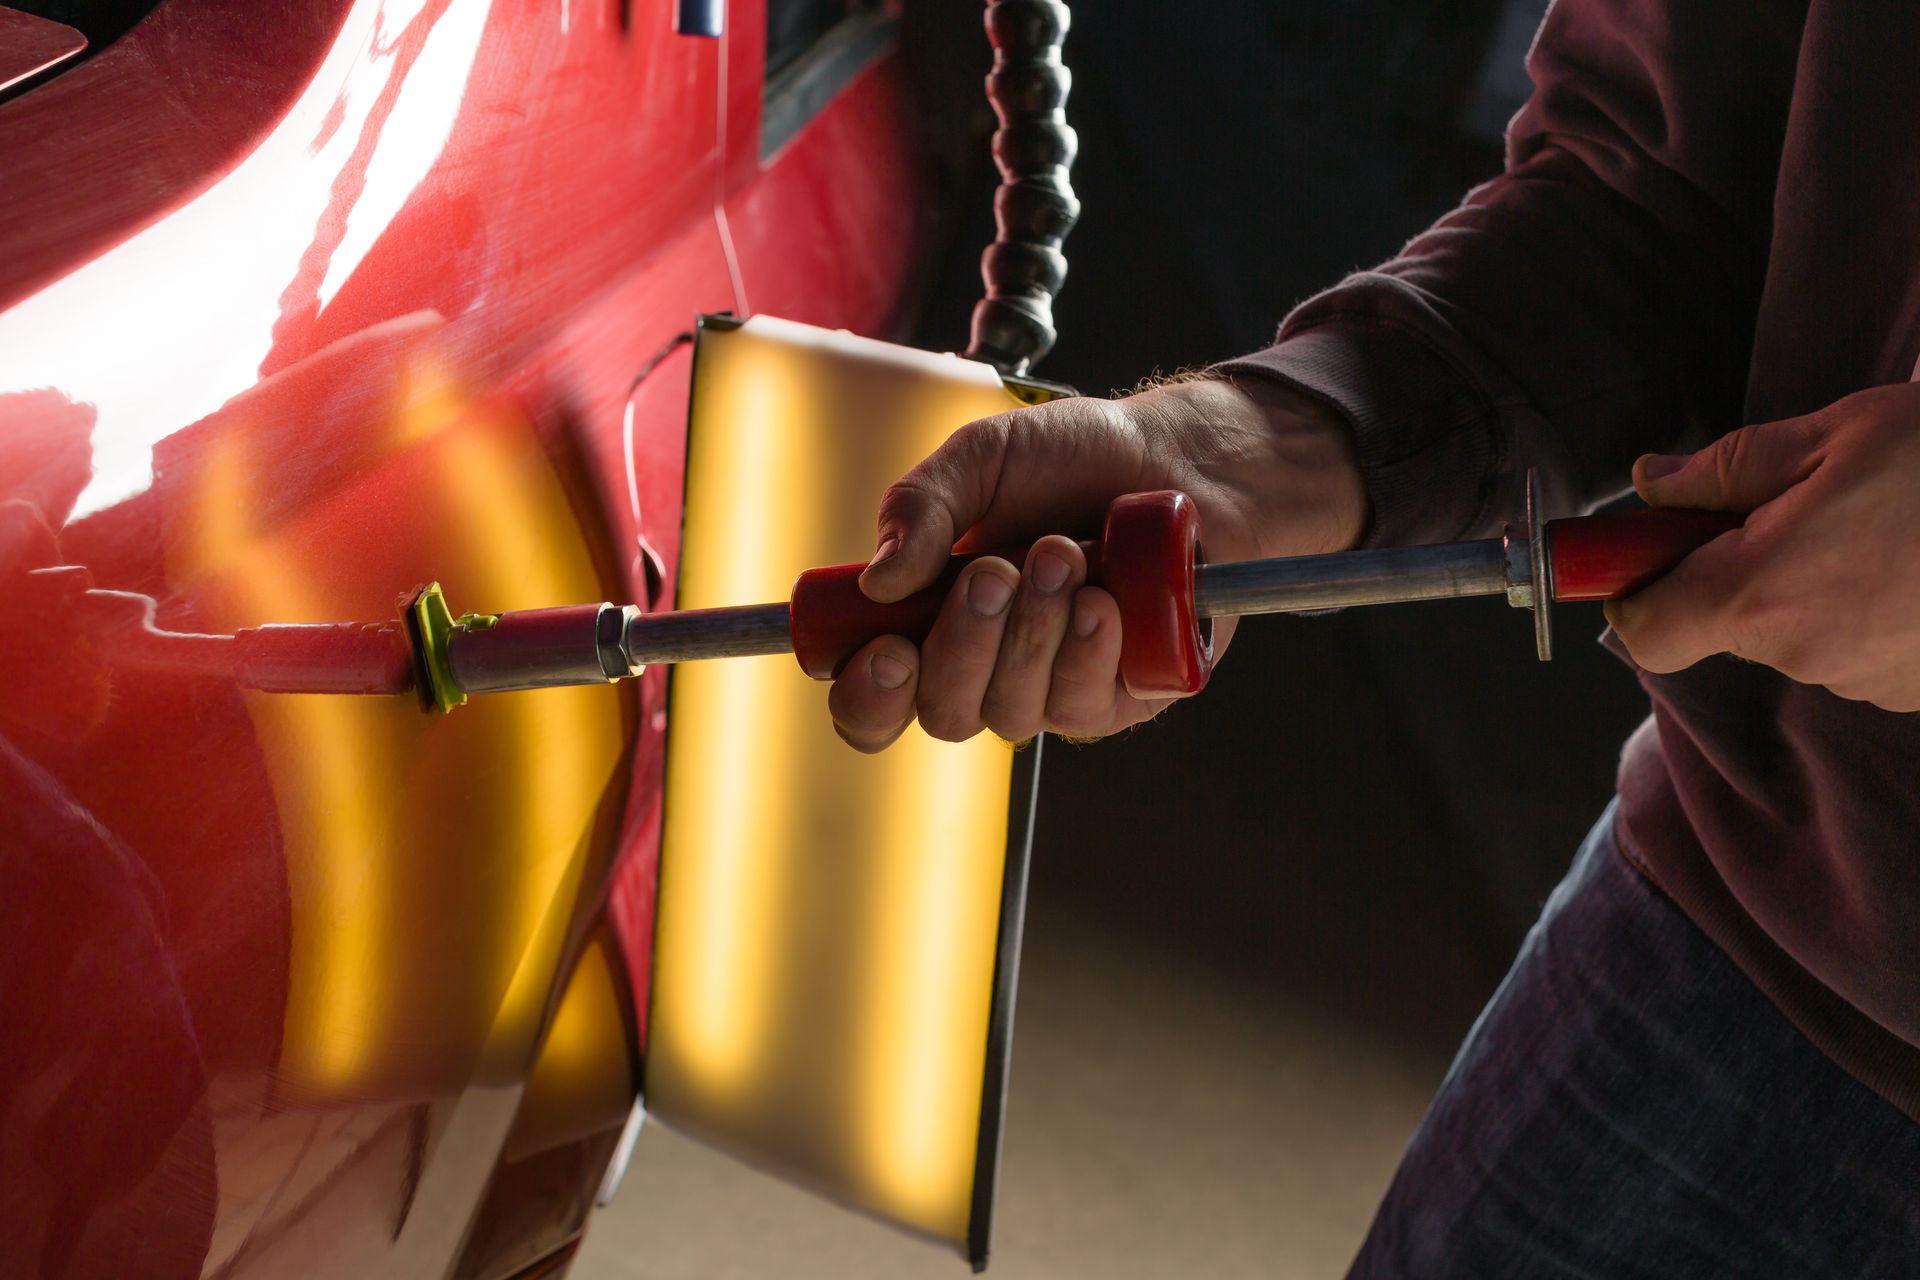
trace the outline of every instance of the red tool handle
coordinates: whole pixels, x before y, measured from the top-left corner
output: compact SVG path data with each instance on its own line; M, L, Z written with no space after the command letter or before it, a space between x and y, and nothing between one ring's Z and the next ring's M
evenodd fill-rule
M1205 685L1212 665L1211 628L1195 614L1195 569L1200 560L1198 516L1190 499L1175 490L1123 495L1111 504L1100 543L1087 545L1090 583L1108 589L1119 605L1122 627L1121 679L1135 697L1177 696L1197 692ZM958 575L977 555L954 556L933 585L895 604L876 604L861 591L857 581L865 566L857 564L811 570L799 576L790 599L792 646L802 668L816 679L834 679L854 653L879 635L899 634L918 643L927 637ZM1017 552L1005 557L1019 565L1025 557Z
M1609 600L1632 594L1665 573L1687 554L1744 522L1741 514L1685 509L1655 509L1552 520L1546 526L1555 601Z

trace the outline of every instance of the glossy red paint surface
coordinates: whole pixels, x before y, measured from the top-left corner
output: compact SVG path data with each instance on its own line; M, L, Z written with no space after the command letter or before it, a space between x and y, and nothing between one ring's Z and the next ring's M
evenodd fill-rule
M1736 513L1658 509L1604 514L1549 521L1546 529L1555 601L1608 600L1631 594L1666 572L1690 552L1741 524L1744 517Z
M627 687L513 695L434 720L405 698L273 693L210 637L280 623L357 625L268 662L283 685L304 669L384 678L378 634L403 592L437 577L460 610L648 597L650 555L671 579L678 548L687 354L673 343L696 312L776 305L795 318L875 332L895 308L912 254L913 160L898 76L887 61L859 75L768 167L758 159L760 8L736 3L722 43L673 36L665 0L299 0L267 10L236 0L167 0L122 40L0 109L0 654L0 1231L25 1275L508 1275L570 1248L613 1140L608 1127L543 1146L515 1126L526 1082L590 940L623 951L624 991L646 991L664 713L661 672ZM151 598L151 620L132 630L103 590Z

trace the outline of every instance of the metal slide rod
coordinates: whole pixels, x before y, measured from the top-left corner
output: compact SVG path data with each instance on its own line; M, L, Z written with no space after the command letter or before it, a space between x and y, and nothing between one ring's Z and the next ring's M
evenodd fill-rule
M701 609L654 614L628 613L621 645L630 668L692 660L790 653L793 647L789 604L781 603Z
M1340 552L1323 555L1204 565L1196 572L1195 609L1200 617L1308 611L1393 602L1505 594L1509 592L1507 550L1500 538L1441 545Z

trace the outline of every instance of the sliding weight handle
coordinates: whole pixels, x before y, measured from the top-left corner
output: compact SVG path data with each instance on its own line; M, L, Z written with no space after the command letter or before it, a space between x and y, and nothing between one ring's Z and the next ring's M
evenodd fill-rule
M1088 553L1088 584L1103 586L1119 605L1122 629L1121 680L1135 697L1178 696L1197 692L1205 685L1212 663L1211 628L1195 614L1195 573L1200 560L1198 515L1189 497L1173 490L1124 495L1112 502L1099 542L1082 544ZM857 564L811 570L801 575L792 592L790 625L795 656L806 673L818 679L834 679L854 653L880 635L898 634L918 643L928 636L957 577L979 555L956 555L932 585L894 604L880 604L866 597L857 580L866 566ZM1006 557L1018 565L1025 557L1017 551Z

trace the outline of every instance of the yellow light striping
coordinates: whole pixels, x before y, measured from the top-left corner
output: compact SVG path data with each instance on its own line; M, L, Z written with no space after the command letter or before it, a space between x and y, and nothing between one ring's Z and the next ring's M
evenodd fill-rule
M532 1068L502 1156L512 1162L623 1124L631 1108L635 1087L627 1034L627 991L614 974L619 952L604 927L587 942L563 989Z
M832 734L823 687L806 679L787 656L682 666L673 674L662 862L646 1072L652 1114L833 1196L916 1230L960 1245L969 1225L1006 840L1012 752L992 739L953 746L913 732L883 756L861 757ZM872 551L874 511L885 486L962 424L1016 404L988 367L759 316L736 330L703 331L695 366L679 605L690 608L784 598L802 568L861 559Z
M676 890L687 914L662 919L663 937L686 959L662 971L655 984L669 984L660 998L684 1020L689 1067L703 1089L724 1096L761 1070L768 985L752 978L768 964L765 947L778 922L771 917L782 894L774 879L787 868L755 859L755 845L765 838L755 812L778 812L793 804L791 774L765 755L791 738L791 660L776 657L717 665L691 664L674 674L674 702L693 709L674 719L677 746L669 758L669 790L699 797L666 806L663 844L699 843L701 857L684 862ZM701 544L703 554L684 564L680 589L682 605L746 601L783 596L781 570L765 549L786 537L803 537L819 511L793 503L793 490L814 483L803 433L789 431L783 406L805 401L809 388L795 385L790 368L776 364L732 386L733 449L750 462L724 482L732 489L724 502L696 500L688 493L685 542Z
M916 728L899 746L920 759L903 762L919 785L895 787L882 802L882 831L919 855L884 862L875 901L891 907L872 921L874 958L867 968L867 1018L859 1054L868 1075L860 1087L869 1100L856 1141L878 1204L892 1217L927 1224L946 1238L964 1238L973 1180L987 1024L991 1003L991 958L998 926L1010 777L1007 748L969 753L959 761Z
M338 1090L352 1080L370 1037L380 979L375 939L382 933L384 903L371 865L384 823L376 779L395 764L388 734L367 734L365 709L344 698L278 698L247 695L282 820L290 901L299 905L290 922L295 970L286 1017L306 1051L301 1071L319 1089ZM256 528L257 478L250 431L229 429L211 442L196 481L177 576L190 582L209 572L221 573L232 586L233 605L251 619L323 619L309 584L268 529ZM308 848L334 851L325 858L302 856ZM326 981L300 980L324 972Z
M476 700L455 716L427 718L410 699L253 693L247 700L279 822L290 904L289 990L278 1082L286 1098L419 1097L457 1093L478 1077L513 1079L525 1070L588 857L596 814L625 741L616 690L578 687ZM209 628L392 618L399 586L441 576L459 608L537 607L597 598L603 593L566 494L529 423L505 402L475 399L449 370L427 360L391 377L386 415L327 427L353 463L339 489L307 493L294 503L247 443L275 414L243 402L187 433L157 485L166 501L169 582ZM279 505L271 522L259 516L267 496Z
M570 901L584 862L584 843L595 799L605 787L620 734L611 690L579 688L496 697L490 736L497 749L511 755L503 793L512 801L495 838L522 852L513 864L496 935L507 963L506 984L497 1013L501 1034L490 1038L506 1060L495 1065L510 1072L522 1065L517 1055L546 1001L570 911L553 911L555 901ZM495 495L528 486L519 473L529 460L511 448L516 436L495 431L449 433L444 445L444 474L460 479L455 499L463 508L452 523L464 536L471 562L488 566L487 590L497 598L473 605L490 611L523 597L530 584L556 575L550 563L555 511L532 502L498 503Z

